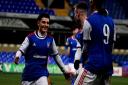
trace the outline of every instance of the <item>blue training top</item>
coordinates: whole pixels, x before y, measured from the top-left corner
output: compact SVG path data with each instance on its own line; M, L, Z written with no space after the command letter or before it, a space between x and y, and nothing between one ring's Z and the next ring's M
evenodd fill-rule
M112 51L114 39L114 23L112 19L108 16L104 16L100 14L97 12L95 13L94 13L88 17L87 21L85 20L83 28L84 32L83 39L86 40L90 40L90 43L89 41L87 50L88 54L88 57L87 64L84 65L84 68L88 70L93 73L99 74L100 73L106 73L106 72L110 75L111 75L113 71L112 64Z

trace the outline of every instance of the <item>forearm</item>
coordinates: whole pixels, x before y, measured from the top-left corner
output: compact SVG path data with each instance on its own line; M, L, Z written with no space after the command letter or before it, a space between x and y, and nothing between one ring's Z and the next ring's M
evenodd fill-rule
M79 67L79 65L81 57L81 48L77 48L77 50L75 54L74 67L76 69L80 68Z
M22 53L19 49L16 53L15 57L19 57L19 59L22 55Z
M25 53L29 45L29 41L27 37L26 37L22 44L21 45L18 51L16 52L14 61L16 65L17 63L18 65L19 58L23 55L21 54Z
M75 60L80 60L81 58L81 48L77 48L77 50L75 54Z
M90 42L90 40L84 40L83 42L82 55L83 56L85 56L86 58L88 51L88 45Z
M54 58L57 64L61 70L62 72L66 72L67 71L65 66L63 62L62 61L62 60L59 55L56 55Z
M14 61L15 64L18 64L19 60L22 55L22 52L18 50L16 53Z

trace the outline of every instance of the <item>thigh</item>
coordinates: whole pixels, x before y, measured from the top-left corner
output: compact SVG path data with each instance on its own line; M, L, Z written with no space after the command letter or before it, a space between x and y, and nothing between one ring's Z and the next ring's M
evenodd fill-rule
M44 76L40 77L38 80L32 81L22 81L21 85L48 85L48 80L46 76Z
M37 84L34 85L48 85L48 80L46 76L44 76L40 77L35 83Z
M96 79L96 75L90 72L83 68L82 68L78 75L76 80L74 84L75 85L92 85L95 79Z
M97 77L94 82L93 85L110 85L110 76L108 74L107 76L103 74L99 74L101 75L97 75Z

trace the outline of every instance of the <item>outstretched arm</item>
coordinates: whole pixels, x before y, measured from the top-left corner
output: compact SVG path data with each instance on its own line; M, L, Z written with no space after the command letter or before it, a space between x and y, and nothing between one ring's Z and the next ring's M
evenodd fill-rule
M56 55L54 58L54 59L61 70L62 71L65 78L65 79L69 80L70 78L70 72L69 74L68 70L62 61L62 60L59 55Z
M58 51L56 47L56 45L54 39L53 40L51 47L52 51L51 56L53 56L54 59L57 64L63 73L66 79L69 79L69 75L68 71L61 58L58 53Z
M18 64L19 60L19 59L22 55L23 54L25 53L27 48L28 48L29 44L29 41L27 37L26 37L22 44L21 45L19 49L16 53L14 61L15 64Z
M61 71L65 73L68 72L65 65L64 64L62 60L58 54L54 57L53 57L55 61L61 70Z
M78 57L78 59L75 59L74 65L75 69L78 69L79 67L80 60L79 55L81 58L82 55L82 64L84 64L84 63L87 59L87 55L88 43L90 42L91 38L90 34L92 30L90 23L86 20L84 21L83 30L83 45L81 53L81 57L80 55L80 54L75 57Z
M77 48L77 50L75 54L75 59L74 64L74 68L77 70L79 67L81 56L81 48Z
M21 50L20 52L19 49L16 53L14 61L15 64L18 64L20 56L22 56Z

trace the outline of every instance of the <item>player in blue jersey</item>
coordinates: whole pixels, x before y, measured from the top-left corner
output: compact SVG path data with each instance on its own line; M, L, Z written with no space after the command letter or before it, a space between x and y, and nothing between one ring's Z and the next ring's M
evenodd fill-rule
M80 42L81 48L83 47L83 22L84 22L84 20L86 20L87 19L87 15L88 13L87 12L88 11L88 6L84 4L86 4L86 2L82 2L83 4L81 4L81 6L78 7L76 4L75 7L76 8L76 6L77 6L77 8L79 8L79 10L76 11L77 13L75 13L75 17L74 18L77 24L79 25L79 32L76 35L77 40ZM86 60L86 57L84 57L81 55L81 58L80 58L80 66L83 67L83 64L85 63ZM80 10L80 9L84 9L84 10ZM86 11L85 10L86 10Z
M49 24L50 20L50 16L47 14L40 14L37 19L38 30L35 31L29 34L25 39L21 45L19 49L16 53L14 62L15 62L17 65L20 57L20 56L24 55L25 57L25 67L22 74L22 85L48 85L48 81L47 77L49 76L49 73L47 68L48 56L53 56L53 57L63 73L67 77L66 75L68 74L66 68L61 59L58 53L55 42L53 37L49 36L47 32L48 32Z
M91 0L91 8L93 9L93 13L86 19L88 20L81 19L81 24L83 24L83 52L82 52L87 59L86 64L84 64L84 69L82 69L77 78L74 85L110 85L110 78L113 72L112 59L112 51L113 45L115 38L115 32L114 23L112 19L112 18L109 17L107 11L104 9L102 7L103 0ZM75 15L77 15L81 13L86 12L86 9L84 9L81 7L83 3L80 3L76 6L75 11ZM79 56L80 58L79 54L76 59L74 65L77 70L80 61L79 60Z
M72 29L71 27L72 35L71 36L67 38L66 45L66 52L68 56L69 60L68 64L68 68L69 72L73 74L71 77L71 85L74 85L74 82L76 78L76 69L74 67L74 62L76 50L79 48L81 48L80 44L76 38L76 34L77 34L79 30L77 25L73 25Z

